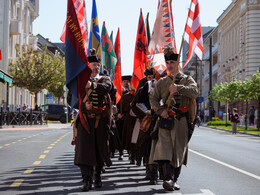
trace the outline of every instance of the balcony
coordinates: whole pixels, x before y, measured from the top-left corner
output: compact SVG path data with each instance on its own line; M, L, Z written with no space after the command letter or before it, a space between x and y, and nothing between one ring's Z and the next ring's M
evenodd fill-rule
M20 20L11 20L10 23L10 34L13 35L21 35L22 31L22 21Z

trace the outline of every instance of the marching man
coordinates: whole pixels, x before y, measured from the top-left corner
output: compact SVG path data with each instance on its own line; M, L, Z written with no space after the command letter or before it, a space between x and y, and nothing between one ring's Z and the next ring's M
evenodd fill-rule
M160 163L163 167L164 180L163 187L168 191L181 188L176 183L180 174L181 166L187 164L187 158L189 135L189 124L193 120L191 115L194 108L192 105L198 94L198 88L196 83L192 77L185 75L178 70L177 64L178 54L174 53L172 48L168 48L164 50L167 69L170 75L159 80L153 92L150 96L150 100L151 106L159 117L158 128L159 129L158 136L158 141L156 142L155 151L151 153L153 161ZM173 82L174 74L176 74L175 82ZM171 105L167 105L169 101Z

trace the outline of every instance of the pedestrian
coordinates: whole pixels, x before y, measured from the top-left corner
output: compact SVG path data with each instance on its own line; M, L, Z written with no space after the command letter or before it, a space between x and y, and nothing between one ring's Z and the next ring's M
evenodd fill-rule
M160 163L163 167L164 180L163 184L163 188L168 191L172 191L176 188L180 188L177 182L180 175L182 164L187 165L187 159L189 135L189 123L195 119L195 108L196 110L195 102L199 91L196 83L192 77L184 74L180 71L177 71L175 82L173 85L173 78L178 65L177 63L178 55L173 52L173 48L167 48L165 51L165 58L168 71L170 75L159 80L154 89L153 95L150 98L151 108L160 116L159 121L157 124L159 129L158 133L158 137L153 158L154 161ZM172 99L169 99L171 93ZM170 105L168 105L168 101L170 101ZM162 102L163 106L160 106Z
M74 161L75 165L79 166L82 175L83 181L82 191L87 191L92 190L92 184L94 179L94 186L97 188L101 188L102 186L101 174L104 164L109 161L108 146L108 136L110 121L111 107L108 94L111 90L112 86L112 82L108 76L99 76L100 71L101 61L95 50L94 49L90 51L91 55L88 57L89 65L92 71L90 79L86 86L86 90L81 106L81 110L77 116L75 120L74 127L74 133L73 144L75 141L75 156ZM80 117L80 113L82 114Z
M39 108L37 104L35 106L35 111L39 111Z
M237 109L235 108L233 108L233 112L231 117L232 127L232 134L236 134L237 132L237 124L240 122L238 112L237 114Z
M22 111L26 111L27 108L25 104L24 105L22 108Z
M205 119L204 122L208 122L209 120L209 110L207 109L204 110L204 115Z
M249 111L249 125L250 125L254 126L255 114L255 109L253 105Z

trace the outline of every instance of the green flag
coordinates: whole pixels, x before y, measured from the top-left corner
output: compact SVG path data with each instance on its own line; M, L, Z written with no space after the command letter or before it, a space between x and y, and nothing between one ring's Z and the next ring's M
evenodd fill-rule
M103 65L104 67L108 72L113 82L114 78L114 70L117 63L117 58L115 53L114 50L112 42L109 36L104 22L103 24L101 37L102 45L102 55Z

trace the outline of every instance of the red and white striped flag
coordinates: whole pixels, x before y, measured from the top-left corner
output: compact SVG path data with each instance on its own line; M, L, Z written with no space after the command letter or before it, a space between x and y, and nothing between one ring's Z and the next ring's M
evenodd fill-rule
M203 47L203 41L201 24L200 20L200 16L199 1L197 0L192 0L188 16L186 27L185 26L184 40L188 42L189 46L189 51L187 59L185 63L182 68L184 68L190 60L195 52L195 53L202 61Z

